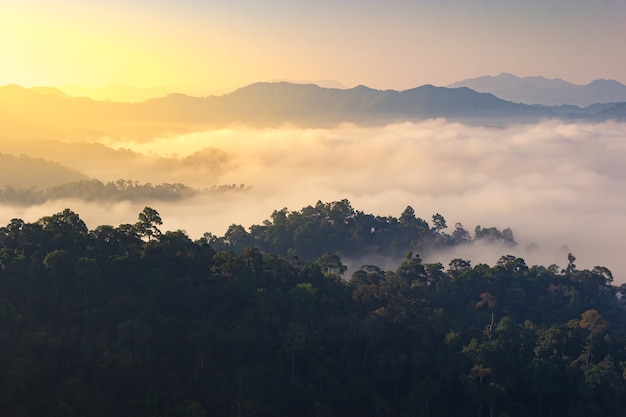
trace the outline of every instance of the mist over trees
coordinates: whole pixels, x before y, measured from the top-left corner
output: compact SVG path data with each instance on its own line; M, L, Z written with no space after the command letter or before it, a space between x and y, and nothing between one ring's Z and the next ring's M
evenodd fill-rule
M415 215L415 210L408 205L399 217L373 215L353 208L347 199L338 201L326 203L319 201L313 206L309 205L298 211L290 211L286 208L274 211L269 219L258 225L252 225L247 232L242 225L232 224L223 237L214 236L211 232L204 235L208 243L217 250L230 250L239 254L252 245L264 252L274 253L283 256L296 256L302 260L312 261L327 253L336 253L343 257L356 258L365 258L369 255L388 257L395 259L403 258L409 250L425 254L438 250L477 241L515 246L516 242L511 229L507 228L501 231L494 227L484 228L476 226L474 240L461 223L456 223L451 234L446 233L447 226L445 218L439 213L432 215L432 225Z
M439 211L448 218L449 234L458 220L473 234L475 225L509 227L516 231L517 249L511 252L535 264L557 263L570 251L577 253L580 265L590 269L596 263L609 266L621 281L626 275L620 248L625 246L626 198L616 191L624 188L626 173L623 123L574 123L551 120L536 124L516 124L501 128L460 124L438 119L421 122L369 127L346 125L333 129L293 128L261 129L237 128L197 132L181 136L165 136L144 142L101 138L98 143L85 138L77 142L50 133L50 140L16 139L3 129L2 152L13 155L13 168L21 162L21 170L0 173L0 190L5 184L19 190L35 186L39 190L82 180L55 175L52 168L68 168L105 184L120 178L137 180L141 184L180 184L200 190L223 184L247 184L247 191L220 195L199 193L188 199L137 199L87 200L80 198L46 200L46 204L5 203L7 198L0 195L0 224L18 216L30 221L67 207L75 208L89 225L123 223L146 205L158 206L170 229L182 229L195 239L208 230L222 235L234 220L246 227L261 223L277 207L301 208L319 199L329 202L346 198L371 213L399 215L409 202L430 222L430 215ZM458 251L457 256L492 264L498 260L498 252L481 257ZM34 168L21 154L40 160L39 169ZM525 250L534 243L534 253Z
M477 226L473 236L459 224L448 235L446 219L436 212L430 223L417 217L410 206L398 218L373 216L353 209L347 200L306 207L299 211L276 210L268 221L247 230L234 224L222 238L208 234L193 242L182 230L164 231L159 212L147 206L132 223L88 229L78 214L68 209L30 223L15 218L0 230L0 397L0 414L15 416L160 416L454 416L621 416L626 408L626 323L622 287L614 287L612 272L602 266L579 271L574 254L568 255L566 266L530 266L521 258L504 254L495 265L475 264L466 259L454 259L447 265L423 262L419 254L439 245L456 245L486 238L514 244L513 231ZM366 264L348 276L339 253L351 254L375 248L386 253L404 251L403 261L390 270Z
M222 185L203 190L187 186L181 183L153 185L149 183L141 184L139 182L121 179L114 182L110 181L106 183L93 179L57 185L43 190L34 187L26 188L17 188L7 185L0 189L0 198L4 204L23 205L42 204L49 200L66 199L72 198L87 201L115 202L120 201L175 201L189 198L201 193L237 190L245 190L245 185Z

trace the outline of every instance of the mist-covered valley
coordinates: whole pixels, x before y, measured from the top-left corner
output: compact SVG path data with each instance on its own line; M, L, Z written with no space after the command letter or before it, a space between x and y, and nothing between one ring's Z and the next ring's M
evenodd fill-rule
M231 224L240 224L247 228L270 218L273 211L282 209L297 210L316 203L348 199L356 209L382 216L398 216L410 204L418 217L428 220L434 213L442 213L450 226L460 221L469 231L478 225L513 229L518 245L514 248L468 246L449 253L431 254L429 261L447 263L455 257L493 264L505 253L523 257L528 264L565 265L568 252L575 254L581 267L605 266L613 271L616 283L626 282L626 268L620 260L626 243L624 218L626 174L625 124L611 121L591 123L548 120L538 123L520 123L499 127L470 126L440 118L416 122L397 123L371 127L343 124L333 128L265 128L231 127L137 141L108 137L86 142L59 139L35 140L2 138L0 186L43 191L57 186L56 192L31 201L3 198L0 213L0 225L16 217L30 222L70 207L91 227L132 223L145 205L158 210L164 222L163 230L183 230L194 239L208 232L221 236ZM90 180L114 183L121 179L137 186L137 193L117 194L110 198L58 191L64 184ZM143 185L162 191L137 195ZM186 192L166 194L167 188ZM355 263L374 263L359 259Z
M626 115L626 60L618 41L626 38L626 1L352 1L205 1L1 0L0 11L0 416L337 417L626 417Z

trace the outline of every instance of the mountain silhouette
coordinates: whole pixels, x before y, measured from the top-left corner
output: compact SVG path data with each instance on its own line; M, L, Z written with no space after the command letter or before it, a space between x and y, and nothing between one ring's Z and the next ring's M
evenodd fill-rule
M61 165L57 163L37 158L33 158L22 155L18 156L0 153L0 187L11 186L19 188L38 187L43 188L62 184L74 181L86 180L87 176L76 170Z
M595 103L613 103L626 101L626 86L614 80L596 80L586 85L578 85L559 79L550 79L538 76L521 78L511 74L503 73L497 76L484 76L465 80L451 84L449 88L467 87L479 92L490 93L502 99L525 104L540 104L552 106L565 105L589 106Z
M591 106L585 108L562 106L533 106L504 100L489 93L480 93L466 87L450 88L426 85L404 91L378 90L360 85L349 89L325 88L312 84L296 84L285 82L255 83L221 96L195 97L182 94L172 94L138 103L104 102L30 90L16 85L0 87L0 115L5 137L17 137L25 135L31 138L54 137L61 136L68 140L107 136L139 139L235 125L245 125L253 127L269 127L290 124L305 127L331 127L344 122L370 125L442 117L450 120L472 123L504 123L512 121L534 121L555 117L575 119L624 118L623 111L611 109L611 105Z
M282 82L280 83L257 83L240 89L221 98L232 111L236 105L241 111L249 112L248 117L258 114L268 117L276 117L280 115L302 119L309 119L323 116L332 119L350 118L350 121L374 117L389 118L423 118L457 116L469 116L479 114L491 115L495 117L539 112L529 106L509 103L490 94L478 93L467 88L449 88L427 85L403 91L387 90L377 90L361 85L348 89L323 88L315 85L301 85Z

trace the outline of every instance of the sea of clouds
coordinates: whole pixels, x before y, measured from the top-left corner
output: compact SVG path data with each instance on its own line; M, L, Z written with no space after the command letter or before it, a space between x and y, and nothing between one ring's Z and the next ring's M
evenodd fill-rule
M626 264L623 260L626 240L626 124L614 122L594 123L573 123L551 120L536 124L519 124L502 127L469 126L436 119L415 123L403 123L377 127L342 125L333 129L305 129L290 127L256 130L243 127L193 133L177 137L164 137L140 143L103 139L97 144L56 144L39 154L31 147L30 155L53 160L102 181L112 181L121 178L156 184L179 182L201 189L223 184L245 184L247 190L218 193L201 193L192 198L175 202L117 203L88 203L81 201L52 201L40 206L19 207L0 205L0 225L17 216L29 222L69 207L80 215L91 229L101 224L133 223L145 205L150 205L162 215L165 230L183 229L194 239L206 232L222 235L230 224L251 225L261 223L276 209L298 210L319 200L326 202L348 198L355 209L375 214L399 216L408 204L414 208L417 216L429 221L434 213L442 213L451 228L459 221L471 232L476 225L502 228L511 227L519 244L516 248L472 247L435 255L425 260L447 263L456 256L493 265L502 254L522 256L528 265L566 265L568 251L576 255L578 268L607 267L613 271L616 283L626 282ZM85 157L90 147L101 148L100 159Z

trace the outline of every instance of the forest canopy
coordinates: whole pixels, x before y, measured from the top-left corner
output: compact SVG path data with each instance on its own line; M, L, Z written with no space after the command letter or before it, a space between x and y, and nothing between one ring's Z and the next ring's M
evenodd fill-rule
M565 267L527 265L524 259L504 254L495 265L475 264L470 259L454 259L446 265L424 262L420 255L436 247L494 240L515 246L512 230L476 226L473 236L458 223L450 234L444 217L437 213L427 223L409 207L397 218L373 216L353 209L347 200L304 207L301 211L276 210L268 220L247 230L235 224L220 238L209 233L193 242L184 231L163 231L159 212L147 206L132 223L88 229L78 214L68 209L30 223L15 218L0 230L0 414L16 416L209 416L440 416L463 415L494 416L621 416L626 408L626 319L622 301L626 288L614 286L612 273L606 267L578 270L574 254L568 256ZM348 275L341 256L372 250L388 255L403 252L403 261L390 270L366 264Z
M247 232L242 225L232 224L222 238L206 232L205 237L215 250L231 250L239 254L248 247L253 246L264 252L296 256L305 260L312 261L329 252L352 258L362 258L370 254L389 257L396 259L404 257L408 251L415 251L422 254L430 253L438 249L477 242L501 243L505 246L517 246L512 230L507 228L501 231L494 227L483 228L476 225L474 239L461 223L456 223L451 234L446 233L447 226L445 218L439 213L432 215L432 224L416 216L413 208L408 205L399 217L373 215L354 209L349 201L345 199L325 204L319 200L314 206L310 205L298 211L290 211L286 208L274 211L270 219L266 220L260 225L252 225Z
M98 180L93 179L71 182L42 189L36 187L22 188L17 188L7 185L0 189L0 199L4 204L15 205L27 205L42 204L49 200L72 199L80 199L86 201L112 202L123 201L178 201L202 193L213 193L237 190L241 191L247 188L243 185L220 185L202 190L187 186L181 183L165 183L156 185L121 179L104 183Z

